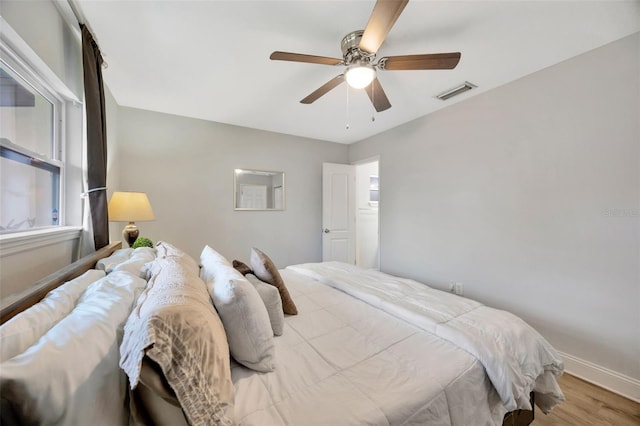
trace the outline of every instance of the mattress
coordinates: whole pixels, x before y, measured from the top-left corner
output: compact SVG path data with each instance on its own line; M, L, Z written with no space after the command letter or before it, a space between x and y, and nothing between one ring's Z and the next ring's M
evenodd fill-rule
M235 412L237 421L244 425L408 425L412 424L447 425L500 425L507 410L478 359L452 343L328 285L289 269L280 271L298 308L299 315L286 317L284 334L275 338L276 352L276 369L269 373L258 373L237 364L232 364L232 378L235 388Z

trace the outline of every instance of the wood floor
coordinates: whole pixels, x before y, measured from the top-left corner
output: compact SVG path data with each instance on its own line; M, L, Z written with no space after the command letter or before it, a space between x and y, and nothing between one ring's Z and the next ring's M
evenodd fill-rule
M565 373L559 380L560 385L566 398L565 402L555 407L549 414L545 415L536 407L535 417L532 426L551 426L568 425L585 426L589 425L640 426L640 404L608 391Z

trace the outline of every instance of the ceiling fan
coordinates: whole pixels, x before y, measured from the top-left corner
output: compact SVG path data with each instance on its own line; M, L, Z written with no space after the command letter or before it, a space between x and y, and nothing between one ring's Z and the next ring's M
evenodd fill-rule
M391 105L376 75L376 70L413 70L452 69L456 67L460 59L460 52L451 53L423 54L384 57L375 62L377 52L394 24L402 12L409 0L377 0L365 29L351 32L343 38L341 43L342 59L321 56L275 51L270 56L270 60L277 60L310 63L328 65L339 65L346 66L345 72L333 78L299 102L309 105L345 81L352 87L358 89L364 88L377 112L389 109Z

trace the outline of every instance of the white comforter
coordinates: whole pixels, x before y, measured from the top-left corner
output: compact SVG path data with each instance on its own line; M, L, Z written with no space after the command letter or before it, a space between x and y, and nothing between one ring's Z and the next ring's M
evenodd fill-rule
M125 271L117 271L90 284L84 280L85 291L77 281L69 282L52 292L57 298L68 289L71 300L65 300L70 306L70 312L50 325L49 329L31 346L23 352L0 364L0 387L5 398L11 400L21 420L28 424L55 425L83 425L112 426L126 423L128 416L124 406L126 391L126 377L118 367L120 342L122 338L123 326L135 300L145 286L146 281ZM55 308L63 310L67 307L59 305ZM54 305L45 299L44 303L50 306ZM31 315L28 309L22 315ZM52 317L42 316L45 321ZM20 321L19 316L12 320Z
M470 354L441 338L425 331L351 296L304 275L286 269L280 271L300 314L286 317L284 335L275 337L276 355L276 369L269 373L257 373L238 364L232 365L232 378L235 388L235 407L236 421L244 426L281 425L379 425L442 425L501 425L506 410L487 376L481 363Z
M507 410L530 409L529 394L532 390L536 392L536 404L546 413L555 405L563 401L564 397L554 378L563 373L563 363L559 355L543 337L519 318L507 312L487 307L477 302L434 289L415 281L396 277L376 271L364 270L355 266L337 262L292 265L288 269L313 278L353 296L392 315L402 319L429 333L444 339L471 354L481 362Z

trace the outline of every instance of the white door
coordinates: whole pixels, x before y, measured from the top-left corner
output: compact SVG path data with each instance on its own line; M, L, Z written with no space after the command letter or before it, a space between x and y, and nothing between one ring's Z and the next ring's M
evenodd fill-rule
M323 229L323 261L341 261L355 265L355 181L356 171L355 166L341 164L323 163Z
M259 185L242 184L240 187L240 208L261 209L267 209L267 189L266 185Z

